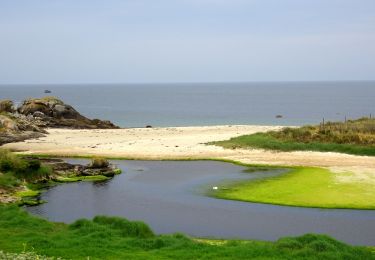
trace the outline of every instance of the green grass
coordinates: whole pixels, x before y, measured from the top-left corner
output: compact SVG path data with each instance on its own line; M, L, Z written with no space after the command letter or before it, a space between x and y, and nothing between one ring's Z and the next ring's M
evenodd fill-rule
M191 239L181 234L156 236L147 225L141 222L135 222L120 218L99 216L91 220L78 220L72 224L54 223L32 216L15 206L0 206L0 251L11 253L31 252L38 255L60 257L67 259L255 259L371 259L375 259L373 248L358 247L350 246L323 235L309 234L294 238L282 238L276 242L220 240Z
M220 198L253 202L293 206L328 208L374 209L375 209L375 189L373 184L365 182L352 181L348 182L338 181L337 176L351 177L352 173L336 173L334 174L327 169L308 167L297 167L284 174L274 177L265 178L231 184L227 187L219 187L219 189L211 192L213 196Z
M273 150L284 151L310 151L333 152L345 153L349 154L358 155L375 156L375 146L367 146L352 144L327 143L317 142L313 142L305 143L296 141L284 140L279 139L275 137L270 133L255 133L257 134L247 135L232 138L229 140L213 142L209 143L210 144L218 145L223 147L232 149L239 148L257 148Z
M355 120L349 120L345 122L328 122L314 126L304 126L296 128L286 127L278 131L271 131L264 133L258 133L236 137L226 141L212 142L210 144L220 145L226 148L258 148L282 151L312 151L335 152L359 155L375 156L375 119L369 118L362 118Z

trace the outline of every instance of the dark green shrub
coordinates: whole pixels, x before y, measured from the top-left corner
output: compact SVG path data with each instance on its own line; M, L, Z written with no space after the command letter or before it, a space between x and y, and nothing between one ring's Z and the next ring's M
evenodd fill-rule
M41 162L38 160L32 160L28 161L28 167L30 170L35 171L41 168Z
M105 168L109 166L109 163L107 159L100 157L95 157L93 158L92 158L90 166L92 168Z

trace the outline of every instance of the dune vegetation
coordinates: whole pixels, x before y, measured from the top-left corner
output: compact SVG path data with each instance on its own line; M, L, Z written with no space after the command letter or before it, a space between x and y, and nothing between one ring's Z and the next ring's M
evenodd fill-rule
M45 257L59 257L63 259L249 259L253 258L264 259L375 259L375 255L372 248L350 246L323 235L307 234L303 236L283 238L275 242L250 241L238 240L215 240L193 239L181 234L165 235L155 235L151 229L144 223L131 221L122 218L99 216L92 220L80 219L71 224L55 223L32 216L16 206L0 206L0 250L2 255L18 253L22 255L29 251L32 255L45 256L35 259L48 259Z
M374 183L365 181L349 181L355 175L349 172L333 173L328 169L312 167L297 167L292 169L288 172L277 176L247 181L242 181L219 188L218 190L212 191L212 195L219 198L264 203L293 206L327 208L340 208L363 209L375 209L375 194Z
M229 140L209 143L232 149L239 148L257 148L284 151L310 151L337 152L358 155L375 156L375 119L371 118L361 118L354 120L348 120L344 122L324 122L319 125L309 126L304 126L296 128L287 127L279 131L271 131L264 133L258 133L236 137Z

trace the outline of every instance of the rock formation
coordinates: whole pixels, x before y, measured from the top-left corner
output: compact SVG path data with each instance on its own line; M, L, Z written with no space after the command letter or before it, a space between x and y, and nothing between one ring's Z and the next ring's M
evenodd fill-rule
M119 127L110 122L97 119L89 119L79 113L71 106L54 97L43 97L45 98L32 99L28 99L23 102L22 105L16 108L11 100L6 100L0 101L0 145L11 142L23 141L27 139L40 137L47 133L45 128L59 128L82 129L110 129L119 128Z
M29 99L24 101L22 105L18 108L18 112L23 115L36 118L44 122L47 127L57 127L81 129L108 129L119 128L113 124L109 121L105 121L97 119L89 119L83 116L75 110L72 106L65 104L60 100L56 98L52 97L45 97L38 99Z

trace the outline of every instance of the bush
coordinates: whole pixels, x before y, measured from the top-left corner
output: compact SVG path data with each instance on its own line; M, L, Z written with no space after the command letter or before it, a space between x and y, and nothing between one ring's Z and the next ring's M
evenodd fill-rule
M109 163L107 159L100 157L95 157L93 158L92 158L90 166L92 168L105 168L109 166Z
M28 161L28 168L31 170L37 170L41 168L41 164L39 160L30 160L32 161Z
M5 172L10 172L8 171L17 172L21 172L26 170L28 166L26 162L17 156L13 154L9 151L4 149L0 149L0 171Z
M49 178L52 172L52 170L48 167L41 165L40 161L34 160L27 161L13 154L7 150L0 149L0 171L4 173L9 173L22 180L37 181L43 179Z

